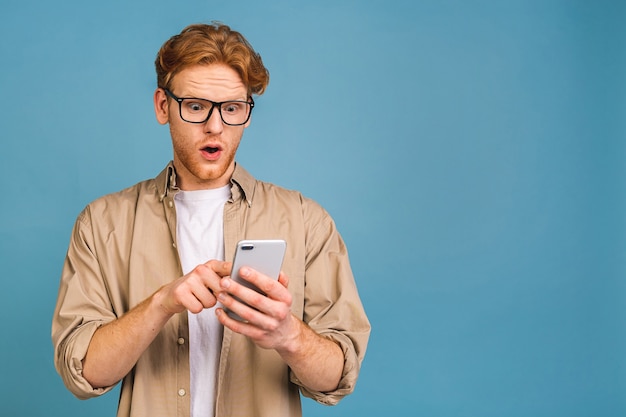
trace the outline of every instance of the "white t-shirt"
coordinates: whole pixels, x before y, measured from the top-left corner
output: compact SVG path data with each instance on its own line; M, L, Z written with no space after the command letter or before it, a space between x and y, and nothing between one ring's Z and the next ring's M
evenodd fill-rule
M193 191L181 191L175 195L175 201L177 213L177 244L184 274L188 273L198 265L213 259L224 260L223 214L224 204L231 197L230 185L216 189ZM191 417L214 417L216 386L223 331L223 327L218 321L213 308L204 310L198 314L188 313L189 325L191 412Z

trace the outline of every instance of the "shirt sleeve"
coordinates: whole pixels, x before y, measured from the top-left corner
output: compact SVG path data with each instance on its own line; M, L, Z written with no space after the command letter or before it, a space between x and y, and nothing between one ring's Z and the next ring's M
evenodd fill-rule
M58 296L52 323L52 340L54 348L54 360L57 371L68 389L78 398L85 399L100 395L111 390L114 386L94 389L82 375L82 363L93 335L100 326L115 319L115 315L108 300L106 288L95 253L96 249L92 233L89 208L86 208L79 216L74 226L62 273Z
M334 341L341 347L344 355L344 363L341 379L337 389L331 392L319 392L305 387L292 372L291 381L300 386L303 395L323 404L334 405L354 390L366 349L371 328L360 299L350 265L346 247L331 217L317 204L309 200L305 200L305 215L307 219L307 261L305 281L304 320L317 333Z

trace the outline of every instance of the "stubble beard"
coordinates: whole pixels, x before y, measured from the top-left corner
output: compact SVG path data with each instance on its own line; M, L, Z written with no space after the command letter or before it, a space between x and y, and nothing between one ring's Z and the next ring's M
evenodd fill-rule
M176 170L178 179L178 184L181 189L201 189L216 188L227 184L234 169L234 162L236 150L232 151L223 148L219 160L215 161L207 161L200 155L198 150L191 147L185 148L174 145L174 166Z

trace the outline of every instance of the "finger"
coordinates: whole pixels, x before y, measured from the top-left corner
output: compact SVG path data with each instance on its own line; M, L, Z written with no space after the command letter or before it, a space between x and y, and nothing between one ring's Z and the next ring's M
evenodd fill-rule
M274 300L287 302L291 303L291 297L284 284L275 279L273 279L249 267L242 267L238 273L241 277L255 286L268 297ZM278 279L280 280L282 274L283 280L287 276L281 273Z
M193 294L189 293L182 297L180 301L183 307L187 310L195 314L199 313L205 308L202 302Z
M254 318L255 314L264 308L263 304L265 300L269 300L265 296L251 289L241 285L225 277L222 281L222 291L217 294L218 301L228 310L236 314L240 317L248 321L260 322Z
M248 322L237 320L229 316L229 315L225 310L221 308L216 308L216 314L220 323L234 332L247 336L258 336L259 332L253 325Z
M200 302L203 308L210 308L214 306L217 302L216 297L211 289L201 285L199 285L192 289L192 293L195 298Z
M221 277L229 276L231 272L232 266L232 262L223 261L215 260L211 260L203 264L210 269L216 274Z
M267 328L271 328L276 325L276 321L280 321L290 314L291 300L291 296L286 289L276 282L275 284L283 289L286 293L282 300L278 300L272 299L263 294L259 293L228 278L224 278L221 282L223 291L219 293L218 300L227 308L231 310L244 319L260 327Z
M265 320L267 320L263 313L259 311L238 299L225 293L220 293L218 297L222 307L226 310L230 318L237 321L241 321L256 326L264 325Z
M251 338L256 343L269 337L277 329L279 324L276 320L257 311L239 302L235 307L237 311L229 307L228 312L220 307L215 310L219 321L226 327L235 332ZM232 317L231 313L235 313L239 318Z
M292 297L284 284L288 284L288 279L287 275L281 272L277 281L249 267L243 267L240 271L239 275L246 280L254 285L262 291L264 295L259 294L230 280L221 280L222 288L232 282L231 289L226 290L234 295L255 309L260 311L276 320L282 321L290 313L292 301ZM263 323L262 326L271 326L275 323Z
M196 313L200 311L204 308L208 308L212 307L216 304L217 300L213 289L219 291L219 277L215 272L210 265L202 264L199 265L183 278L175 290L177 297L186 308L191 311Z
M282 284L285 288L288 288L289 281L289 277L282 271L281 271L278 278L278 282Z
M220 281L222 277L222 273L226 270L227 266L222 265L226 262L213 260L203 264L198 265L189 275L191 281L197 281L198 284L208 290L215 299L215 294L220 291Z
M171 299L173 304L180 306L192 312L196 313L200 312L203 308L211 307L216 304L216 299L211 292L198 281L184 276L171 290Z
M249 337L254 343L263 348L268 349L274 348L279 345L284 338L284 331L279 330L280 324L276 322L273 326L265 327L256 325L249 321L241 321L231 318L222 308L216 309L216 314L220 323L234 332Z

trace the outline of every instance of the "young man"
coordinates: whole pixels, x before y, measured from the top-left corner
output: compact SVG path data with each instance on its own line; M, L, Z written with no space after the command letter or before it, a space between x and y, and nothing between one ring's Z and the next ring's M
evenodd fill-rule
M118 416L301 416L300 393L331 406L353 391L371 330L358 295L343 242L330 216L317 204L298 193L256 180L235 162L235 156L254 104L252 95L262 95L270 79L261 59L242 35L223 25L190 25L163 45L156 59L157 83L153 102L158 123L169 124L173 147L173 161L155 178L90 203L79 216L74 227L62 275L52 329L56 368L70 391L82 399L104 394L122 379ZM285 239L287 250L278 281L249 268L242 268L241 276L264 291L264 296L230 279L235 244L241 239ZM225 307L245 319L238 322L224 312Z

